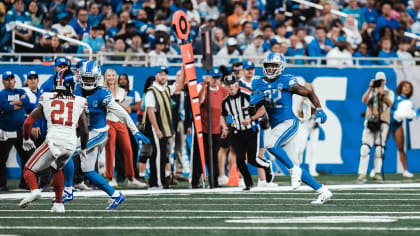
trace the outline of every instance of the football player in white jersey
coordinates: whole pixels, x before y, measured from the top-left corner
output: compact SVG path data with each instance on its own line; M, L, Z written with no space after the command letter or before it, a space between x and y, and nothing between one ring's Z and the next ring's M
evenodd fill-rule
M76 129L79 129L82 148L79 152L81 156L86 156L86 147L88 139L88 128L86 116L84 111L87 109L87 102L85 98L73 94L76 82L73 74L70 70L64 69L57 73L54 82L54 91L44 93L40 96L38 107L29 115L25 121L23 129L24 134L23 147L24 150L29 150L36 147L30 138L30 134L33 123L44 115L47 121L48 131L45 141L33 154L26 164L23 172L24 178L31 191L29 195L19 203L20 208L28 207L31 203L41 197L41 189L38 187L36 174L45 169L51 167L53 174L53 183L56 199L51 211L61 213L65 212L64 206L62 202L62 195L64 187L64 178L62 170L65 164L76 149L77 141Z

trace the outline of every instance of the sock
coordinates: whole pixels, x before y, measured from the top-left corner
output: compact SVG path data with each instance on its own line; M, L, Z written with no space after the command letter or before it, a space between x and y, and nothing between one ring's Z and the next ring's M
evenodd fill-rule
M64 177L63 172L62 170L58 170L58 171L52 168L51 167L53 175L53 179L52 183L54 187L55 196L56 198L55 202L58 203L62 203L62 197L64 186Z
M86 177L90 180L93 185L99 188L105 192L110 196L114 195L115 189L111 187L103 177L94 171L90 171L85 173L85 177Z
M73 189L73 187L64 187L64 190L70 193L72 193Z
M141 177L145 177L146 172L145 174L145 172L140 172L139 175Z
M121 193L117 191L113 191L115 192L110 196L113 198L115 198L119 196L120 194Z
M273 147L266 150L268 151L272 154L285 165L288 169L292 169L294 166L293 162L290 159L287 154L283 149L284 148L278 147Z
M63 169L64 177L64 186L67 187L72 187L73 185L74 167L73 159L71 158L70 158L66 165L65 165Z
M171 172L172 171L166 171L165 169L165 177L166 177L170 176Z
M35 174L35 173L30 170L26 168L25 167L23 174L25 181L31 191L37 189L39 189L37 182L37 178Z
M318 190L323 186L317 182L309 173L309 172L304 169L300 169L302 170L301 180L305 183L311 187L315 190Z

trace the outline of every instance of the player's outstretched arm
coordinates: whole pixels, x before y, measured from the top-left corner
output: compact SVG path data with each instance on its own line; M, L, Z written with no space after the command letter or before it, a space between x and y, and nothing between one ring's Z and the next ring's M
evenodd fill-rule
M112 101L107 105L108 112L110 112L117 116L119 120L126 124L131 133L134 135L139 131L137 128L129 115L126 110L125 110L117 103L113 101Z
M33 123L39 119L40 119L43 114L43 106L40 104L38 104L37 108L32 111L30 115L26 117L23 127L23 133L24 139L29 139Z
M327 119L327 117L323 110L322 111L321 105L317 96L314 92L298 84L296 84L290 88L290 92L306 97L308 97L317 109L314 120L316 120L319 118L321 123L325 123Z
M81 149L84 150L86 149L89 137L89 134L87 120L85 113L86 112L82 112L82 113L79 118L78 123L78 125L80 133Z

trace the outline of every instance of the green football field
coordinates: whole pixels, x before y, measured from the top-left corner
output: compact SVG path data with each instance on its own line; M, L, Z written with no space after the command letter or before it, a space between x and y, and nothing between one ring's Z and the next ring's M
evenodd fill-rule
M52 233L62 235L230 235L361 235L420 235L420 178L403 179L398 175L386 175L386 181L380 183L369 181L362 185L355 183L356 175L318 176L319 181L329 186L334 194L332 201L324 205L316 206L309 203L318 196L305 186L296 191L290 191L288 176L276 177L277 188L264 189L256 188L246 193L237 188L201 189L195 190L187 189L186 184L182 183L169 190L130 190L121 188L127 199L117 210L105 210L109 199L100 191L77 192L73 201L65 204L66 214L50 214L52 193L44 193L43 198L25 209L18 208L17 204L26 193L13 191L0 194L0 235L47 235Z

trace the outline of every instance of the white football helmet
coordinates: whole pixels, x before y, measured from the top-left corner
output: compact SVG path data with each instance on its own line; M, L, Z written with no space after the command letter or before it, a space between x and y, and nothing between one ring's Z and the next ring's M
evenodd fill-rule
M78 76L79 81L82 89L87 90L92 90L98 87L99 82L101 77L101 69L99 65L97 65L95 61L85 61L87 62L83 62L80 68Z
M280 53L272 52L268 54L264 61L263 66L263 72L266 77L271 80L276 79L284 70L286 66L286 60ZM273 64L277 65L276 68L277 66L276 70L272 71L267 68L269 65L273 65Z

